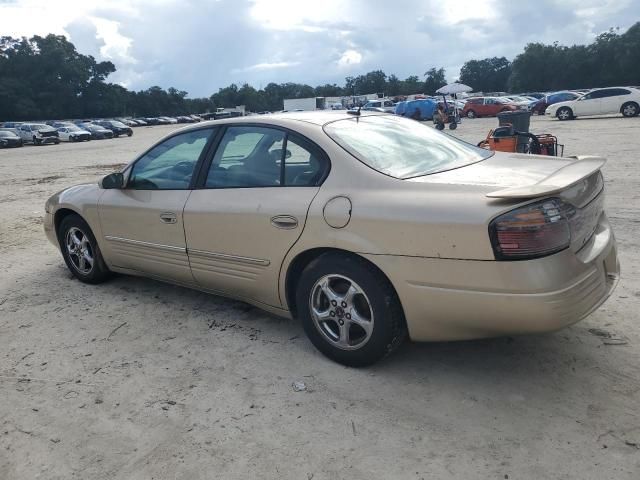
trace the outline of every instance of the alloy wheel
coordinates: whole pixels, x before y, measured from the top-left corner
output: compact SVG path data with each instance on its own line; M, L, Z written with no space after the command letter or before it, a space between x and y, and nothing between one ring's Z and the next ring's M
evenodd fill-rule
M636 115L637 108L636 106L632 104L628 104L623 108L623 112L622 112L624 116L631 117Z
M90 242L87 236L83 231L76 227L72 227L67 232L65 239L65 244L69 258L75 269L81 274L86 275L92 271L94 264L94 257Z
M325 340L339 349L348 350L355 350L364 346L369 340L373 331L374 323L373 311L369 300L360 286L352 280L342 275L330 274L322 277L315 283L311 291L309 307L314 324Z

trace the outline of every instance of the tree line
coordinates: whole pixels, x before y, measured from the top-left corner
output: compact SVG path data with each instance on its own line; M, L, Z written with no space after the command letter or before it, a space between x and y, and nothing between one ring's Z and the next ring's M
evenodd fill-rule
M404 79L375 70L362 75L347 77L343 85L327 84L314 87L298 83L270 83L259 90L246 83L242 85L232 84L206 98L188 98L188 92L172 88L165 89L155 86L139 91L132 91L106 80L117 69L111 61L97 62L93 56L81 54L65 37L50 34L45 37L37 36L26 38L0 37L0 120L13 120L92 117L173 115L211 111L218 107L245 105L248 111L273 111L281 109L285 98L347 96L378 92L392 97L419 93L432 94L445 83L446 71L442 68L432 67L421 75L412 75ZM640 85L640 21L621 34L613 29L596 37L592 44L565 46L557 44L530 43L511 61L504 57L498 57L467 61L461 68L459 81L473 87L475 91L493 92L502 91L540 91L618 85Z

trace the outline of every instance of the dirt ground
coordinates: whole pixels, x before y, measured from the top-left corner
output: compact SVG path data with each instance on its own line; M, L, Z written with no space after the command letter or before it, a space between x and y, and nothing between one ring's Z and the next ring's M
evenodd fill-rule
M279 319L241 303L148 280L121 276L101 286L87 286L73 279L55 248L45 239L41 222L45 200L56 191L77 183L93 181L134 156L174 127L137 128L133 137L85 143L0 150L0 479L303 479L634 479L640 478L640 220L640 119L604 118L561 122L535 117L533 131L555 133L566 146L565 154L602 154L610 158L606 167L607 207L618 241L623 278L611 299L588 319L566 330L546 335L441 344L410 344L372 368L357 370L333 364L313 349L297 322ZM495 118L464 121L455 134L476 144L496 122ZM307 390L295 392L291 383L304 382Z

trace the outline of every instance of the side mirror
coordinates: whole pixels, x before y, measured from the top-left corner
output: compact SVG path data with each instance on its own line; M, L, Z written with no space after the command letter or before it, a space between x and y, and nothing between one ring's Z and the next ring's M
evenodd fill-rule
M124 187L124 175L120 172L115 172L117 173L112 173L104 177L100 182L100 187L104 189L120 189Z

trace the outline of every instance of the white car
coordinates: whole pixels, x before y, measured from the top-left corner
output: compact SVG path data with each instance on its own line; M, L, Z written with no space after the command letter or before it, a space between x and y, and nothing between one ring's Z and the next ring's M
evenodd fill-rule
M613 114L621 113L625 117L634 117L640 115L640 89L629 87L612 87L604 88L594 89L574 100L566 101L553 104L546 108L545 114L549 116L558 118L560 120L568 120L573 119L579 116L587 116Z
M363 108L365 109L376 108L381 108L384 112L391 113L395 113L395 105L392 100L384 99L378 100L371 100L366 103Z
M82 141L86 141L91 140L91 133L74 125L72 126L66 126L57 128L60 140L72 142Z

